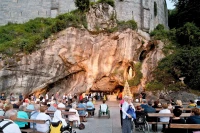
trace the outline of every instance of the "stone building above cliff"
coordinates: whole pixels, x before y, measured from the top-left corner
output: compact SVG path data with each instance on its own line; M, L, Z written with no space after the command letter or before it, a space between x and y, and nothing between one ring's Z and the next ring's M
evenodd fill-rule
M75 9L74 0L1 0L0 5L0 25L4 25L8 23L8 22L17 23L22 23L26 22L31 19L33 19L39 17L54 17L60 14L66 13ZM117 19L120 20L128 20L133 19L137 22L139 29L141 29L148 32L149 31L153 30L158 24L163 24L167 29L168 27L168 14L167 9L166 0L115 0L115 7L117 15ZM94 1L96 0L91 0Z

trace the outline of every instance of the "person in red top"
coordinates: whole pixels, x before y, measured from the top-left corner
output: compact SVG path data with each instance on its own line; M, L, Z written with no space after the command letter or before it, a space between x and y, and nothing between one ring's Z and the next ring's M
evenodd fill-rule
M122 93L121 91L118 95L118 100L122 100Z
M79 101L83 100L83 97L81 93L79 96Z

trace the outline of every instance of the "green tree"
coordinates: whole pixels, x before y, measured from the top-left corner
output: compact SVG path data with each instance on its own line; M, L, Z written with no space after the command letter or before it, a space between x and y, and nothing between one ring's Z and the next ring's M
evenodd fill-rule
M161 61L160 60L159 65L157 68L154 72L154 76L155 76L157 81L161 82L165 85L167 86L173 81L179 81L180 76L181 77L185 77L184 81L186 85L193 89L199 89L200 87L200 47L194 47L196 48L185 49L181 49L177 50L174 54L172 54Z
M178 41L182 47L183 45L186 46L200 46L200 29L197 27L196 27L194 23L189 23L189 22L187 23L182 27L179 28L176 33Z
M75 0L75 5L79 10L84 11L89 9L90 1L91 0Z
M199 16L200 12L199 8L200 6L200 0L171 0L176 3L175 4L177 12L175 13L174 11L172 14L168 14L173 16L171 18L169 15L169 20L172 22L173 21L177 22L176 23L175 27L181 27L182 26L186 23L188 22L192 22L196 24L199 28L200 26L200 14ZM170 28L174 28L174 27L170 27ZM173 18L174 20L171 19Z

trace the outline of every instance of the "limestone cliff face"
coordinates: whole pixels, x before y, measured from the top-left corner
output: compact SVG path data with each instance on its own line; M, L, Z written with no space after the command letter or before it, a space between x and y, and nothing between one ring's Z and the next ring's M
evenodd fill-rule
M109 29L113 28L117 26L116 19L116 12L113 7L108 4L104 3L99 3L101 4L96 4L90 7L90 9L86 16L87 16L88 28L88 30L93 31L101 31L105 29Z
M14 92L22 92L29 93L37 90L46 89L54 91L59 90L62 92L70 92L74 93L85 92L86 90L107 91L113 91L117 85L122 85L127 78L130 67L133 67L133 63L139 61L143 62L142 68L143 76L143 84L148 78L149 80L151 70L157 65L157 63L163 56L161 49L162 48L157 46L153 47L154 44L149 43L148 37L143 37L141 30L140 33L128 29L125 31L108 34L104 33L96 35L91 34L87 31L74 28L68 28L46 40L43 48L29 55L21 55L21 58L17 57L10 59L0 60L0 90L3 91L8 90Z

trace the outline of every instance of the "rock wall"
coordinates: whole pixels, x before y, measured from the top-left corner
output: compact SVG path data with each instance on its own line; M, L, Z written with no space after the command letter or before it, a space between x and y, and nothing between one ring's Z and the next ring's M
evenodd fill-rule
M108 29L109 29L113 28L117 26L116 13L116 12L113 7L108 4L104 3L99 3L101 4L96 4L90 7L90 9L86 15L87 23L87 29L90 31L98 32L101 31Z
M125 0L121 1L117 0L115 1L117 16L118 20L128 20L133 19L137 22L139 29L141 29L148 32L153 30L158 24L163 24L167 29L168 27L168 12L166 2L166 0ZM157 5L157 14L155 17L154 12L154 3L158 4Z
M66 13L75 9L76 9L75 5L73 0L20 0L0 0L0 25L4 25L8 23L9 22L18 23L22 23L26 22L31 19L33 19L37 17L55 17L60 14ZM134 19L138 24L139 29L141 29L145 31L151 31L159 24L163 24L167 29L168 27L168 13L167 9L166 0L125 0L121 1L119 0L115 0L115 7L118 21L119 20L127 20ZM154 16L154 2L158 3L157 4L157 16ZM91 0L94 1L96 0Z
M53 92L58 90L69 93L70 92L74 93L85 92L86 90L105 91L113 91L117 85L123 85L129 73L129 69L133 67L133 63L141 61L145 63L146 65L143 65L142 71L144 76L144 80L148 79L149 74L156 65L158 61L163 57L162 54L161 48L157 46L153 49L150 49L152 44L149 41L147 35L140 31L140 34L135 31L128 29L125 31L113 33L112 34L102 33L97 35L91 34L86 30L82 30L73 28L68 28L46 40L43 45L43 48L29 55L17 55L14 57L0 60L0 91L6 91L30 93L38 90L45 89ZM146 56L141 57L141 53L145 53L142 51L146 51ZM150 68L147 67L147 63Z

